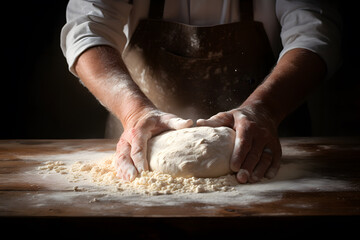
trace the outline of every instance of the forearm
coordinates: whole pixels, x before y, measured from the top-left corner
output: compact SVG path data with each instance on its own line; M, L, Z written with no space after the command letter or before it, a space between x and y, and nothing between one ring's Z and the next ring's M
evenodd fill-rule
M154 108L153 104L149 101L136 84L131 78L124 63L121 58L120 54L113 48L106 46L99 46L88 49L80 56L75 64L75 71L89 91L111 112L118 117L124 126L136 118L135 115L148 108Z
M323 60L316 54L310 51L303 49L295 49L288 52L283 56L270 74L266 79L249 97L241 106L247 108L254 109L264 113L265 117L271 118L275 126L278 126L283 119L298 106L303 102L306 97L323 79L326 73L326 66Z

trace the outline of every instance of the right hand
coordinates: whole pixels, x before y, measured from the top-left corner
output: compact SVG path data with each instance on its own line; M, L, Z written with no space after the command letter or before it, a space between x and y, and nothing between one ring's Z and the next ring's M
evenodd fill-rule
M271 117L265 113L268 112L263 108L247 106L245 107L241 107L225 112L219 113L206 120L200 118L197 122L197 126L208 126L215 127L226 126L235 130L236 135L233 153L230 162L231 171L232 170L237 173L236 176L239 183L256 182L260 181L264 177L269 178L273 178L277 173L280 167L281 158L282 152L280 143L277 134L277 127Z
M133 180L143 171L149 170L149 166L147 158L147 143L150 138L161 133L162 132L173 129L180 129L190 127L194 124L190 118L186 120L178 117L175 115L152 109L141 113L134 117L132 123L125 125L123 134L121 136L116 148L115 159L115 164L118 177L124 180L131 181Z

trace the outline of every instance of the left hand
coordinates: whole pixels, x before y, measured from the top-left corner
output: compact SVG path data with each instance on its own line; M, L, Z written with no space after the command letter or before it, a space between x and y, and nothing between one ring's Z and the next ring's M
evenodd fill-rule
M226 126L232 128L236 131L236 136L233 153L230 162L231 171L232 170L237 173L237 179L239 183L256 182L260 181L264 177L269 178L273 178L277 173L280 166L280 161L282 153L280 143L277 134L277 128L272 120L264 114L264 111L248 108L250 107L239 107L239 108L224 112L219 113L206 120L200 118L197 122L197 126L209 126L213 127Z
M191 119L182 119L173 114L163 112L157 109L145 108L144 109L133 114L129 121L124 124L124 131L120 138L116 148L116 152L114 156L117 175L121 179L129 181L133 181L142 171L149 170L149 165L147 157L147 143L150 138L162 132L174 129L180 129L190 127L194 124Z

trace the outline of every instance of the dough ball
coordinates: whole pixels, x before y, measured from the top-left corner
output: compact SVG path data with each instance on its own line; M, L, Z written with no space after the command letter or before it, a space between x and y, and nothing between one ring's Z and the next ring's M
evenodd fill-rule
M227 127L218 127L216 128L203 126L169 131L163 133L149 140L148 145L148 157L150 169L169 174L176 177L219 177L231 173L230 166L230 160L234 146L235 136L235 131Z

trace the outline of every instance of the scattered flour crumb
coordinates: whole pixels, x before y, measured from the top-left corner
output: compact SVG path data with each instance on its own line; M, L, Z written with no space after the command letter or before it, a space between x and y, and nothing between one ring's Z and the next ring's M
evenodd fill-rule
M98 199L96 198L94 198L90 200L89 203L93 203L98 201Z
M67 174L67 167L66 167L64 162L60 161L48 161L43 164L45 165L38 168L38 170L44 171L40 173L49 172L54 172L62 174Z
M39 170L67 174L67 179L71 182L75 183L80 181L89 180L97 185L114 187L114 190L118 192L123 192L136 193L150 195L157 195L183 193L199 193L214 192L218 191L223 192L233 191L238 184L234 175L229 174L227 175L215 178L202 178L192 177L188 178L184 177L174 177L168 174L164 174L156 171L145 171L132 182L125 181L116 177L116 171L114 165L112 156L93 162L88 162L78 161L67 167L62 161L49 161L44 163L45 166L39 167ZM73 191L79 191L79 187L75 187Z

